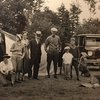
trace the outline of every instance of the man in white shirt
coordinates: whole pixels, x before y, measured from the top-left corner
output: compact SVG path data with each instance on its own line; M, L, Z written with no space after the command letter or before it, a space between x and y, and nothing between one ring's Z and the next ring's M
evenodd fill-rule
M7 80L11 80L11 85L13 85L15 80L15 72L14 74L12 63L10 59L9 61L10 56L7 55L9 54L6 54L3 56L3 60L0 64L0 82L4 85L2 86L7 86L8 84ZM9 78L11 79L8 79Z
M73 56L70 52L69 54L70 47L68 46L67 46L64 48L65 52L62 58L63 60L63 65L65 77L66 81L69 77L70 79L70 70Z

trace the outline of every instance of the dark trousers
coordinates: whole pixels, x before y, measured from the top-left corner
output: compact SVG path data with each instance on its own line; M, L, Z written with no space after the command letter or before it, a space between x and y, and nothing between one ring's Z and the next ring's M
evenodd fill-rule
M59 52L58 62L58 66L60 69L59 75L60 74L62 74L62 66L63 58L62 60L63 53L61 52Z
M1 46L0 47L0 63L3 59L3 52Z
M49 54L48 52L47 57L47 72L49 76L50 74L50 69L51 63L53 60L54 70L54 74L55 76L57 72L57 68L58 58L58 53L53 53Z
M77 79L79 79L79 75L78 62L75 60L72 61L71 70L71 71L70 75L72 79L72 73L73 65L76 72Z
M40 65L40 61L41 57L38 57L40 58L33 61L32 63L32 60L28 69L28 78L31 78L32 77L36 79L37 77L38 79L38 74ZM32 68L33 66L33 70L32 72ZM33 76L32 74L33 71Z

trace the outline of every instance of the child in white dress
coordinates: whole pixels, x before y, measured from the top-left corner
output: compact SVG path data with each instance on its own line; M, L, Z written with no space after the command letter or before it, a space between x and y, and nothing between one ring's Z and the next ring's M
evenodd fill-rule
M67 46L64 48L65 52L63 55L62 60L63 58L63 66L65 78L66 80L70 78L70 70L72 61L73 55L69 52L70 48L71 47Z

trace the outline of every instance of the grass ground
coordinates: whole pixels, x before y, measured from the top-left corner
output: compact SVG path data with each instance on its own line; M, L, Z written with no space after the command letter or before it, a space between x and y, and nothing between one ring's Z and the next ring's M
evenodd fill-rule
M77 81L75 77L71 80L68 81L63 79L63 76L58 76L58 79L54 79L52 75L50 79L45 78L47 77L46 76L44 77L39 77L39 80L29 80L26 78L25 82L19 83L14 85L16 86L12 87L0 87L0 100L100 100L100 88L94 88L96 89L90 88L79 87L80 84L86 82L90 81L89 80L89 78L80 77L81 79L81 81Z
M49 79L48 79L45 77L39 77L40 80L28 80L26 77L26 81L15 85L14 87L4 87L0 86L0 100L100 100L100 88L94 88L96 89L90 88L79 87L79 85L82 83L89 82L89 78L80 77L81 81L76 81L76 80L75 76L72 80L67 81L63 79L63 76L58 76L58 79L54 79L53 76ZM46 62L46 54L42 45L42 62L41 66L45 66L40 68L40 70L42 70L43 74L42 72L43 76L46 72L45 70ZM6 42L7 52L10 56L11 54L10 49L12 44L14 41L6 36ZM93 72L96 73L98 72ZM100 73L99 71L98 73Z

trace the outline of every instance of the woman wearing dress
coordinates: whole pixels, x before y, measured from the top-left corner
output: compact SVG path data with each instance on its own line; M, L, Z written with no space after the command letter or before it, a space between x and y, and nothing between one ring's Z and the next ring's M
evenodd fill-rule
M10 50L12 53L12 58L11 58L13 66L14 66L14 70L16 74L16 82L20 82L21 77L20 74L22 72L23 60L25 53L25 49L23 43L21 42L21 38L22 39L20 34L17 34L16 37L16 42L14 43L13 44Z
M25 51L25 55L23 61L23 70L22 71L23 75L22 80L24 80L24 74L28 73L29 67L30 67L29 58L29 43L28 36L28 32L24 31L23 33L21 42L24 44Z

